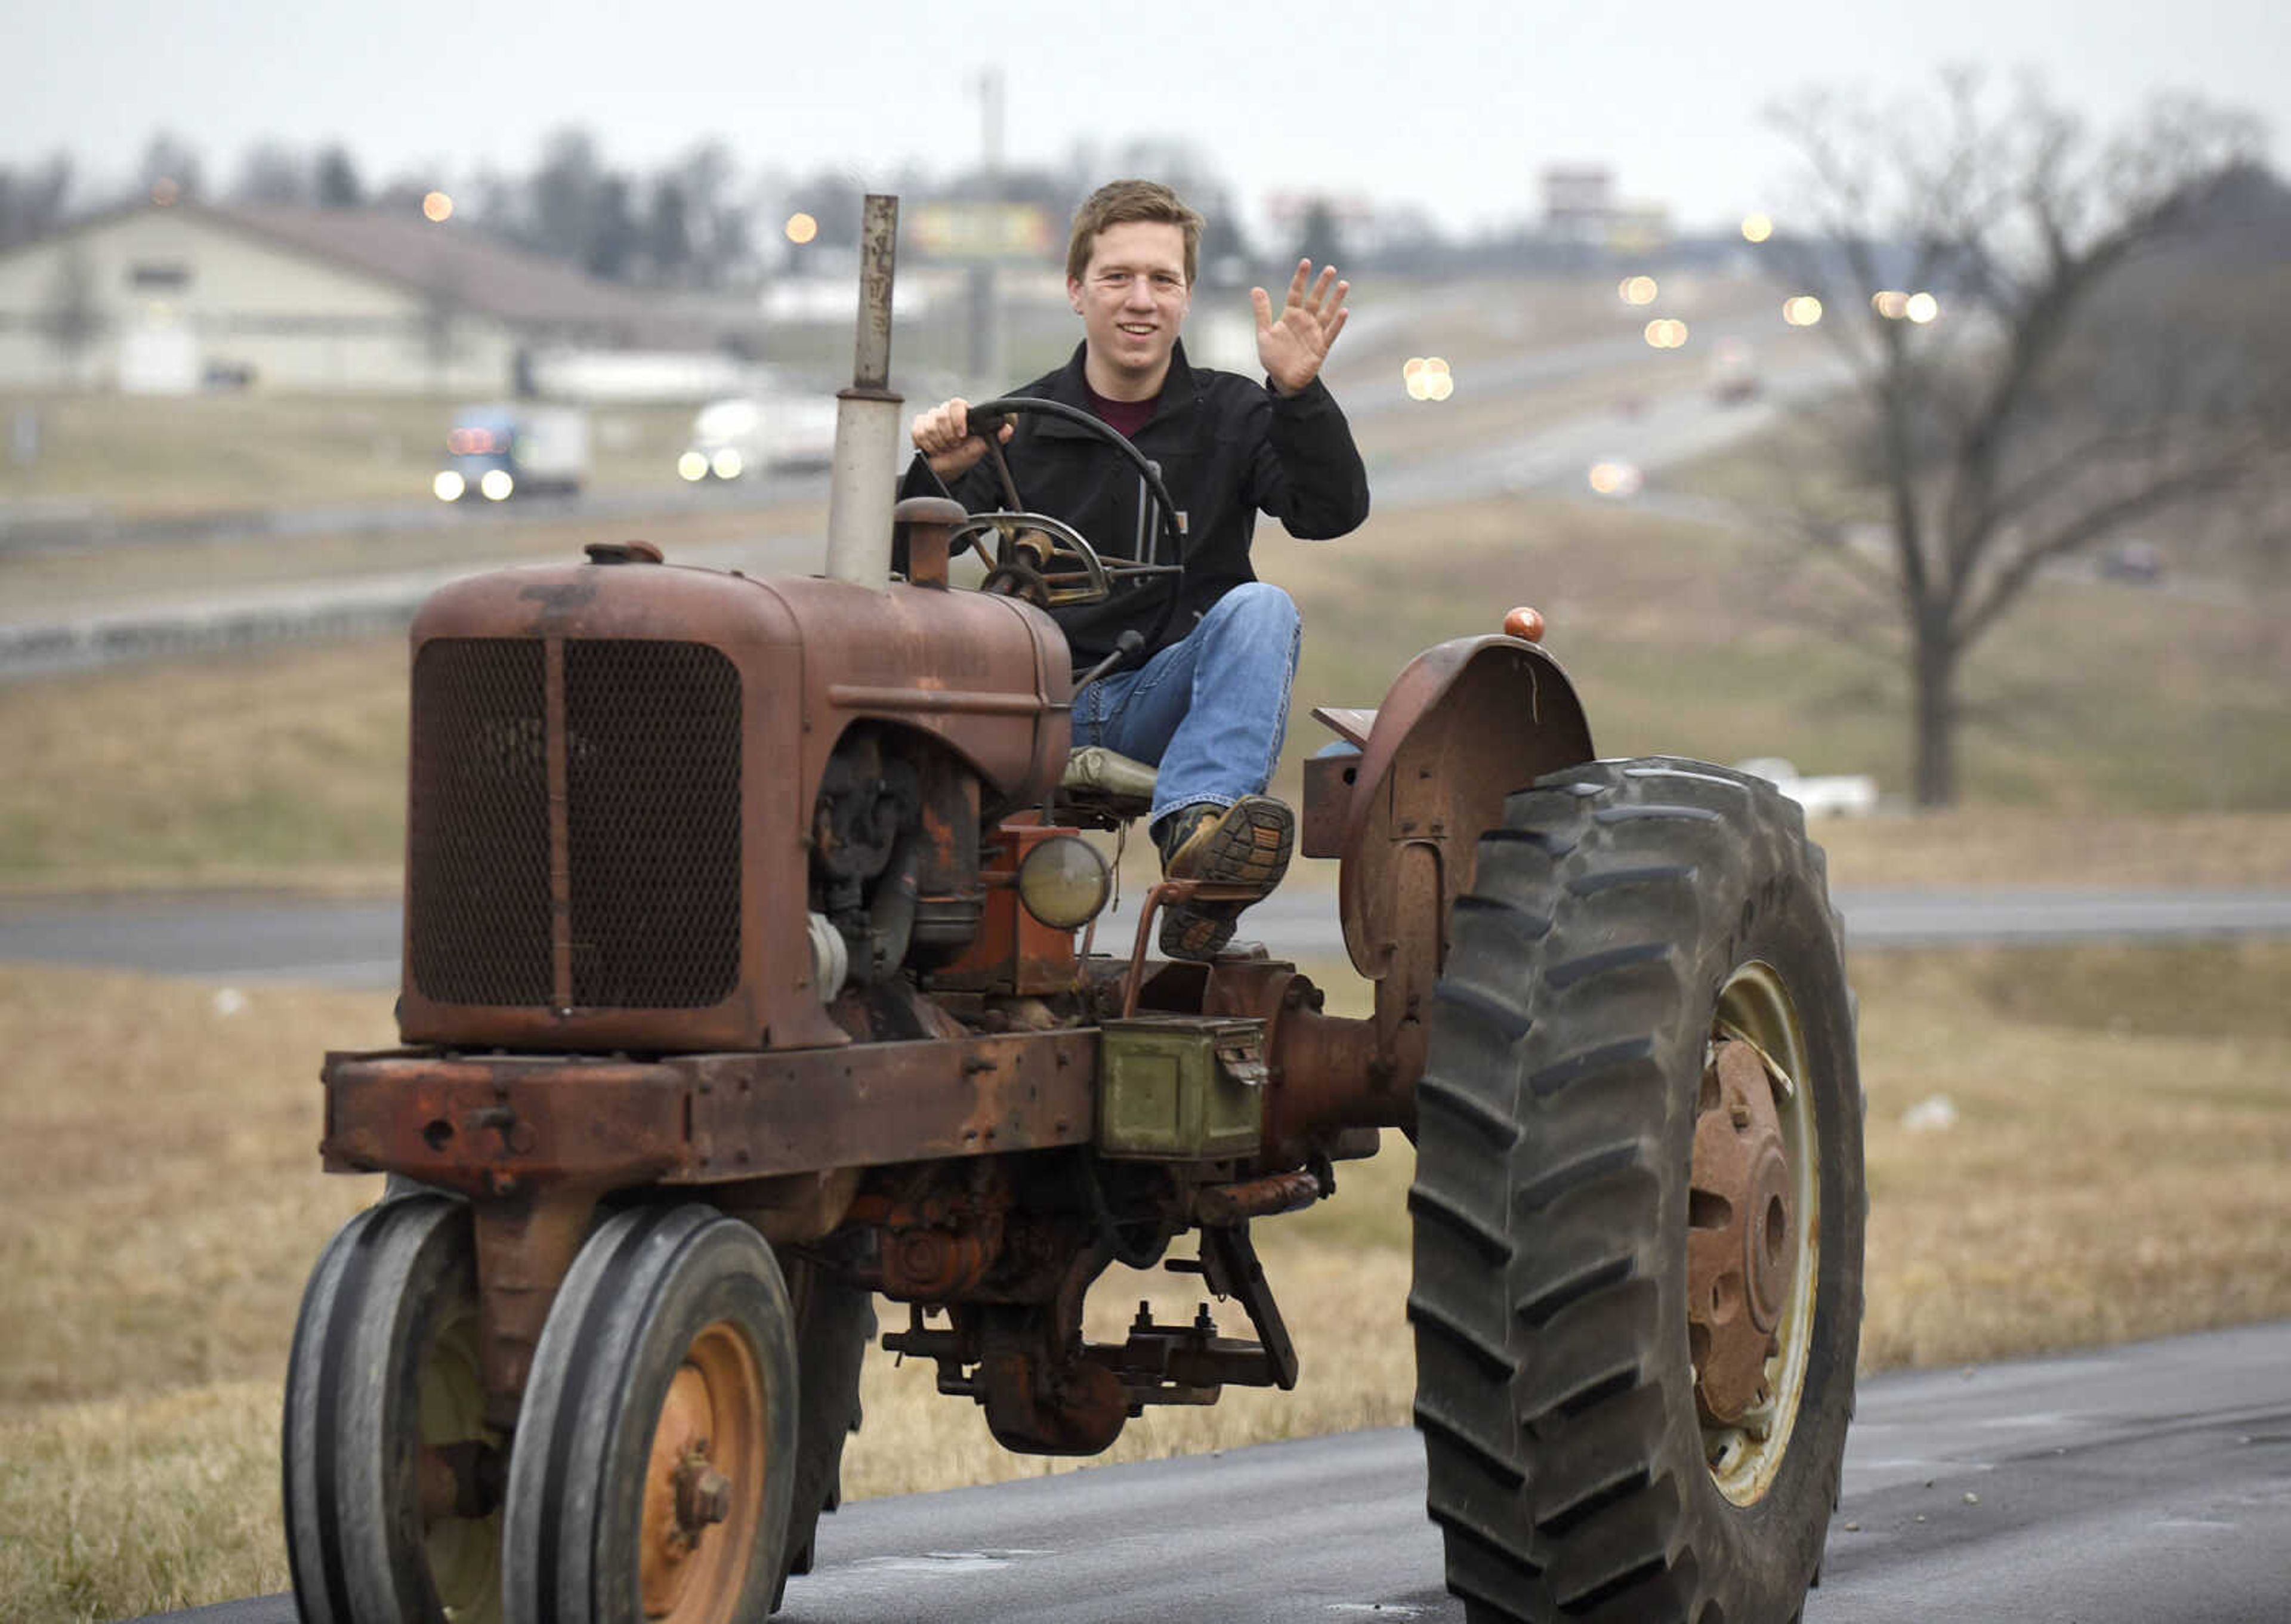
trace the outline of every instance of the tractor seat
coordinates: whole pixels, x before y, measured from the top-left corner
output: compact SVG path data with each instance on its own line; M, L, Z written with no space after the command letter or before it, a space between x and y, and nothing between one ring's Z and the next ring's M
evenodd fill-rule
M1111 829L1150 813L1156 783L1156 768L1099 746L1089 746L1071 752L1056 801L1061 816L1081 824Z

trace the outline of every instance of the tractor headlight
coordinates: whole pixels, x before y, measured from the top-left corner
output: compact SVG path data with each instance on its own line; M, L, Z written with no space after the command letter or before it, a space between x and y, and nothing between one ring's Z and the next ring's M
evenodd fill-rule
M688 449L678 458L677 470L680 478L688 482L697 482L705 478L709 471L709 459L698 449Z
M506 470L497 468L486 471L479 482L479 489L486 499L497 502L507 499L512 493L515 484L513 478Z
M1087 923L1104 908L1111 894L1111 872L1105 858L1089 842L1073 834L1049 837L1034 846L1019 864L1017 887L1021 903L1033 918L1052 929L1070 930Z
M432 490L437 498L448 502L458 501L465 492L467 483L458 471L448 470L438 472L432 480Z
M736 448L727 446L719 449L714 454L712 461L713 470L719 478L728 481L737 479L744 470L744 463L741 454Z

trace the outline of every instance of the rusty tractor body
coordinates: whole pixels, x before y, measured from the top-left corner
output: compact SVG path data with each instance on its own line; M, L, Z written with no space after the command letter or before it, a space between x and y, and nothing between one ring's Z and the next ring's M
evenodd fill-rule
M877 1296L908 1310L885 1347L935 1362L941 1392L974 1401L1006 1447L1061 1455L1100 1451L1148 1404L1211 1403L1226 1386L1294 1387L1300 1372L1250 1226L1313 1204L1391 1128L1417 1141L1419 1403L1452 1582L1479 1619L1544 1618L1596 1594L1692 1604L1714 1567L1739 1570L1728 1617L1760 1617L1802 1596L1835 1488L1859 1298L1858 1092L1827 912L1802 844L1750 782L1684 763L1600 764L1566 675L1528 636L1468 636L1419 656L1373 711L1322 710L1336 742L1306 767L1300 849L1338 863L1341 929L1374 1013L1338 1017L1298 968L1243 946L1204 965L1148 957L1156 887L1130 939L1097 943L1105 867L1082 839L1143 811L1134 793L1068 782L1072 667L1056 622L1025 599L949 585L953 504L920 500L892 513L904 580L762 579L675 566L639 543L443 590L415 623L401 1049L326 1057L323 1153L329 1170L392 1175L392 1195L343 1231L311 1277L287 1393L286 1504L297 1596L306 1618L760 1618L802 1571L834 1480ZM1084 1337L1084 1298L1114 1262L1193 1273L1245 1318L1247 1335L1140 1314L1120 1343ZM1579 1529L1614 1546L1618 1515L1648 1523L1628 1561L1572 1573ZM1642 953L1651 908L1713 918ZM1772 860L1742 863L1732 802L1763 808L1748 835ZM1576 1008L1625 1010L1612 1033Z

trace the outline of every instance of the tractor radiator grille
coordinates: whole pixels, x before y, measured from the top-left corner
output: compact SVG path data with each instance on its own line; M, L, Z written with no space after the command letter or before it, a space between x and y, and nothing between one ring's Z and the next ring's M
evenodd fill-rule
M733 991L740 970L742 688L733 663L713 647L683 642L598 640L566 643L565 661L574 1003L583 1007L700 1007L718 1003Z
M741 691L737 669L716 648L686 642L599 639L561 644L563 715L549 714L551 646L538 639L438 639L424 644L414 663L409 856L409 969L415 989L436 1002L493 1006L568 1004L579 1008L698 1008L722 1001L737 985L741 946ZM550 813L550 750L552 736L562 740L566 814L559 854ZM550 880L554 856L567 872L567 928L560 961Z
M421 647L414 668L408 875L408 960L413 982L425 995L439 1001L487 1005L547 1004L552 992L549 817L543 644L530 639L437 639Z

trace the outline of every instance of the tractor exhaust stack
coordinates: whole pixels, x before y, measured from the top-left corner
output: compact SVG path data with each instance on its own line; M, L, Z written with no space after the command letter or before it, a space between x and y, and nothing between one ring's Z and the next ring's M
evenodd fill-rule
M861 245L861 274L853 382L839 393L838 423L832 465L826 573L830 577L880 591L888 580L902 397L888 387L898 203L896 197L871 194L865 198Z

